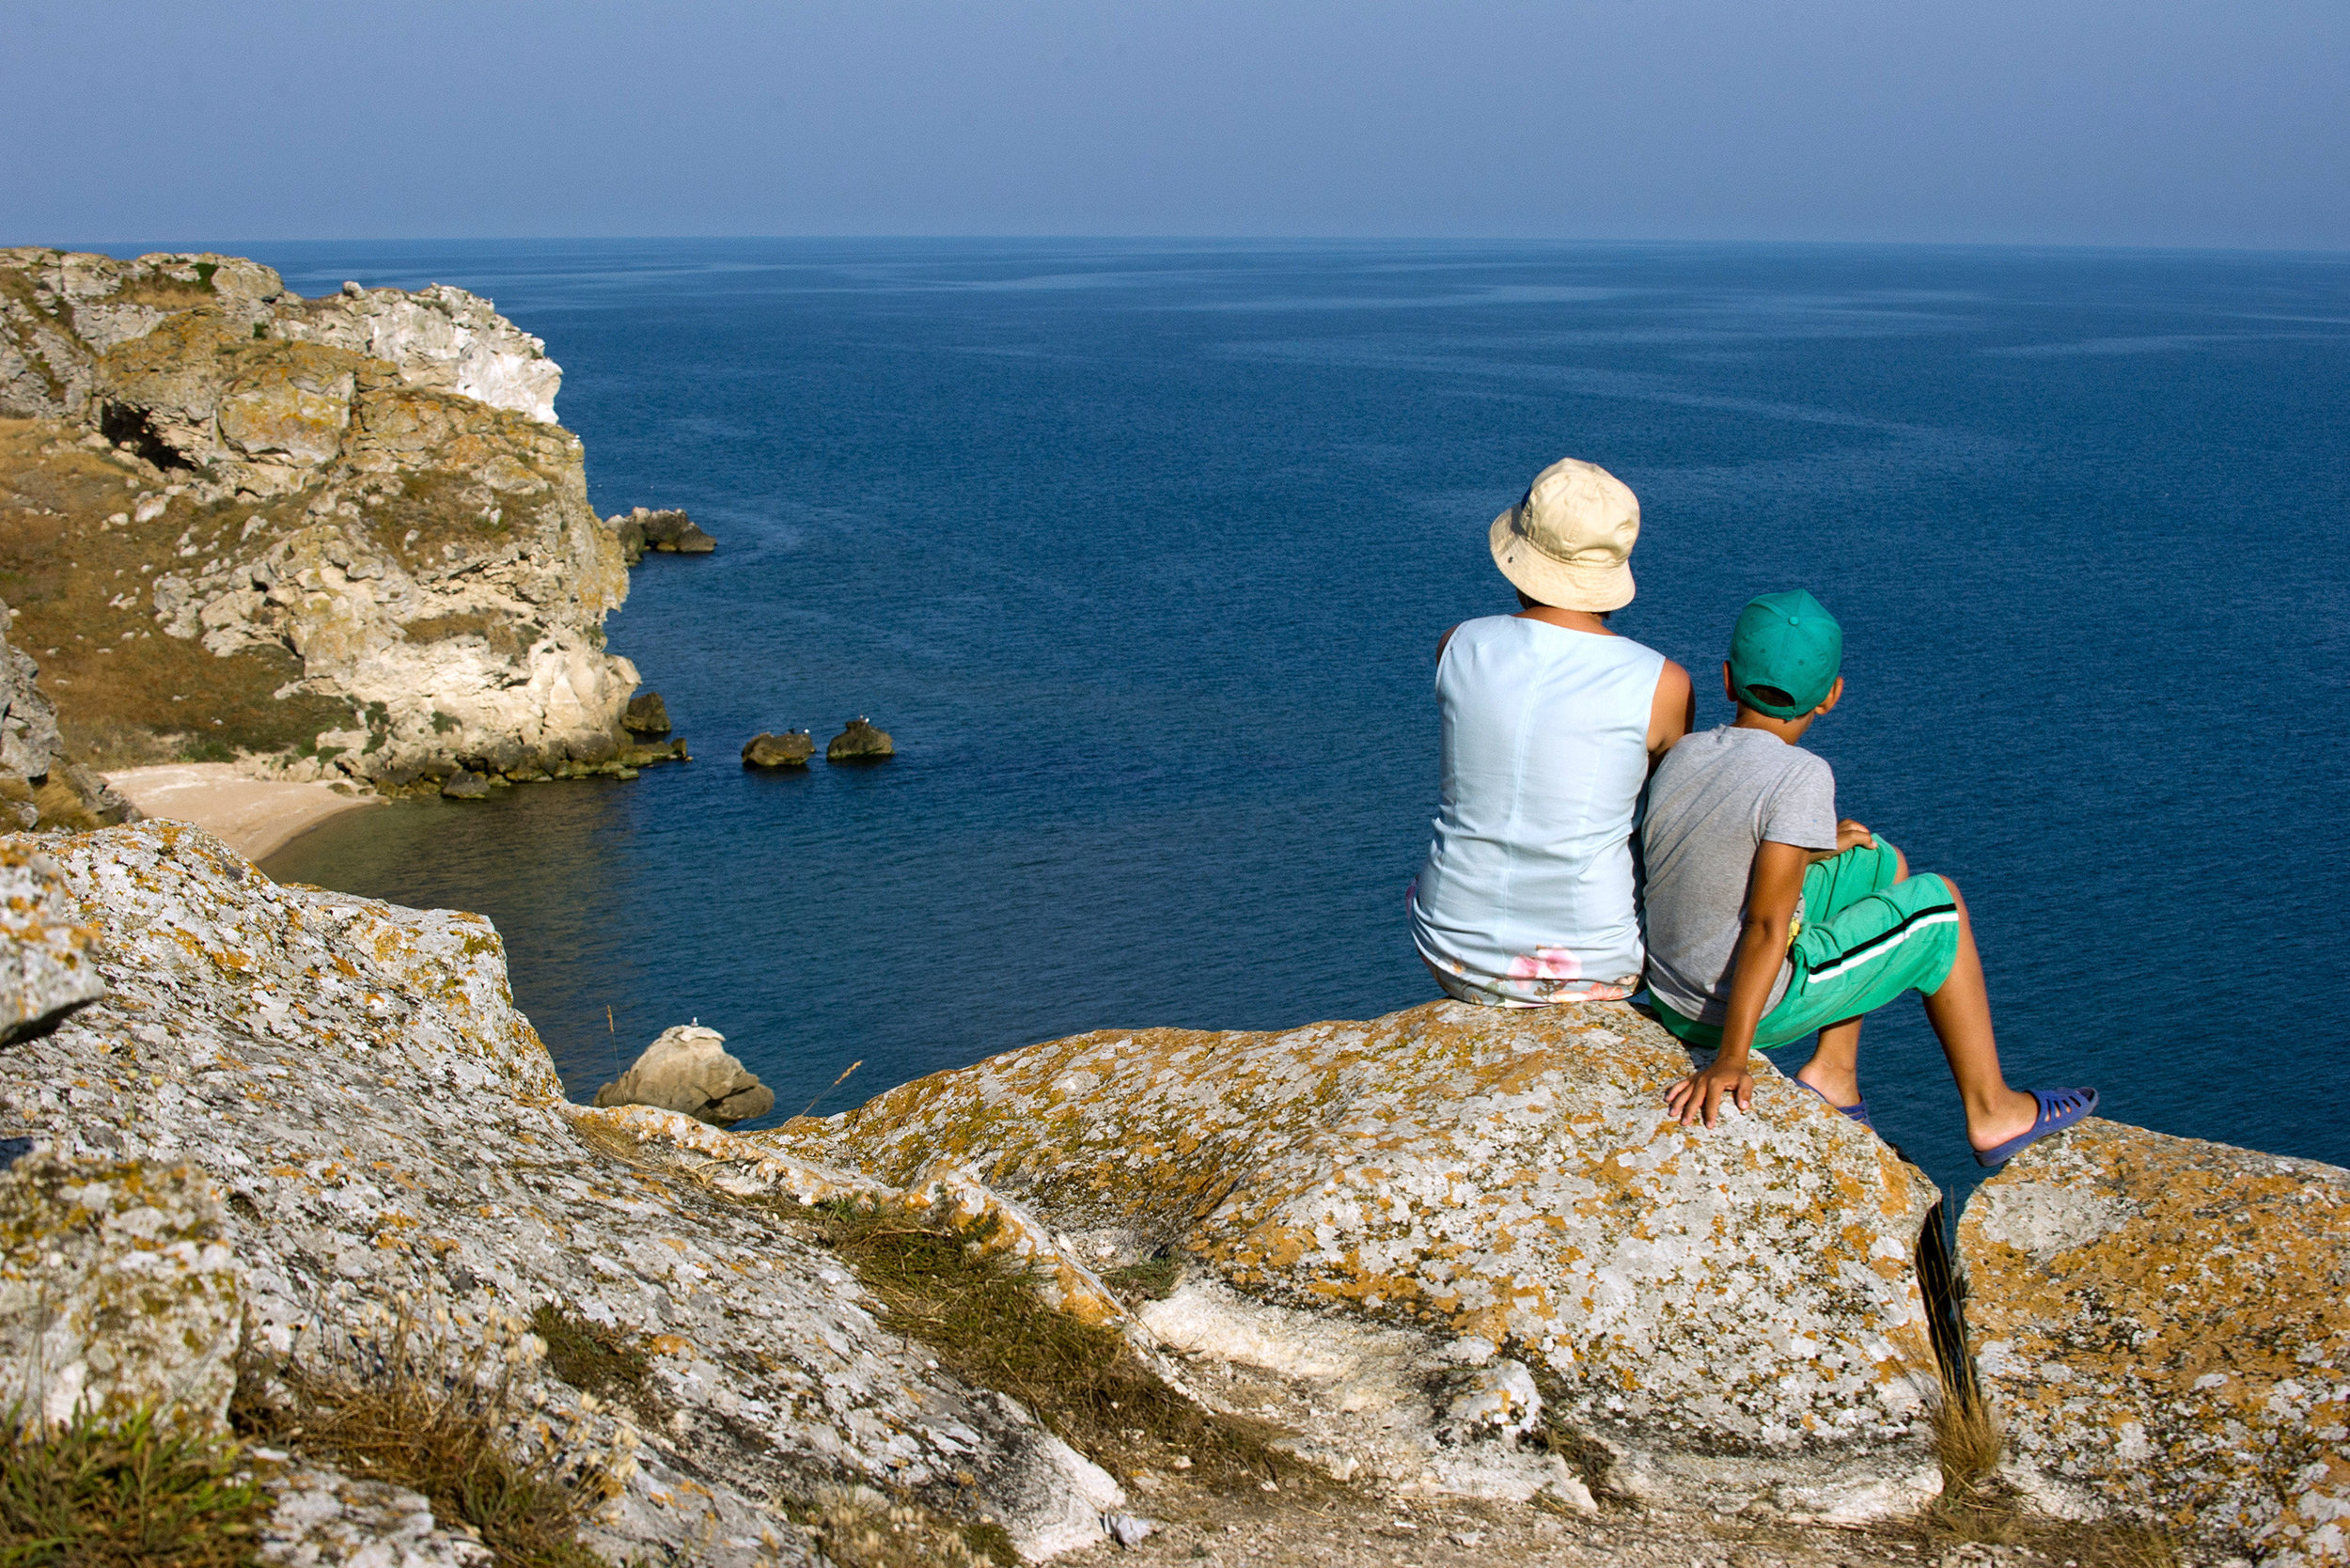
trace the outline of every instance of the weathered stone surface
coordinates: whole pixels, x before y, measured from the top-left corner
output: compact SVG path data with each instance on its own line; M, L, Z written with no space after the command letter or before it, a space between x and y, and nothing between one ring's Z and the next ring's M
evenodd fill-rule
M66 1161L35 1152L0 1174L0 1409L15 1411L19 1422L64 1422L81 1411L116 1419L150 1406L173 1422L211 1430L222 1423L234 1384L240 1303L239 1273L226 1238L218 1193L210 1178L193 1166L99 1159Z
M641 691L632 698L622 714L622 727L634 736L656 736L668 734L671 727L666 704L658 692Z
M73 1012L98 999L105 992L95 951L96 929L62 889L54 866L24 839L0 839L0 1045L47 1033Z
M485 1568L494 1556L478 1542L442 1528L433 1517L428 1499L411 1490L310 1467L280 1467L262 1477L274 1498L273 1511L261 1529L258 1557L274 1568Z
M146 823L51 844L78 921L98 925L108 995L43 1039L0 1051L0 1128L33 1137L68 1160L199 1168L227 1193L223 1225L259 1347L357 1376L403 1315L450 1369L468 1361L510 1379L518 1450L608 1476L612 1494L591 1521L588 1541L611 1560L808 1562L806 1539L781 1510L824 1484L867 1484L911 1494L953 1518L993 1513L1032 1552L1094 1541L1117 1486L1004 1396L962 1385L874 1319L871 1302L835 1256L801 1237L788 1205L753 1201L614 1152L637 1146L573 1130L580 1112L565 1105L550 1059L508 995L498 935L484 919L274 885L212 838L173 823ZM647 1353L663 1419L584 1396L554 1376L525 1320L541 1304L615 1329Z
M28 655L8 644L5 635L10 612L0 603L0 773L31 780L44 778L50 773L59 746L55 710L37 686L38 666Z
M812 737L804 729L776 734L762 732L745 744L741 753L744 766L763 768L806 767L815 751Z
M1131 1258L1172 1243L1214 1277L1272 1306L1340 1310L1504 1351L1543 1379L1559 1414L1617 1447L1659 1500L1784 1486L1808 1493L1799 1511L1828 1515L1907 1507L1937 1486L1919 1427L1936 1374L1911 1253L1936 1192L1885 1145L1795 1085L1765 1074L1749 1115L1731 1115L1713 1132L1684 1130L1666 1117L1661 1095L1690 1060L1668 1036L1621 1004L1504 1011L1443 1001L1364 1024L1323 1024L1280 1034L1112 1030L1039 1045L898 1089L852 1112L750 1137L903 1185L946 1158L1090 1248Z
M689 1024L666 1028L615 1082L600 1087L593 1103L599 1106L639 1105L674 1110L723 1127L771 1111L775 1095L724 1048L724 1036L713 1029Z
M267 268L228 257L156 255L132 261L26 248L0 251L0 415L55 420L66 439L86 432L140 493L120 519L66 515L78 537L113 530L118 547L134 532L156 574L121 598L151 629L218 657L288 651L299 661L299 680L272 682L269 692L340 704L352 719L280 760L306 778L324 768L394 787L444 776L455 763L509 773L607 763L621 743L617 720L638 679L633 666L603 650L603 620L627 595L626 561L588 504L579 442L552 420L560 369L486 302L453 288L360 290L306 302ZM0 771L7 768L8 720L0 712Z
M446 798L473 800L487 798L493 792L493 785L488 776L462 767L442 783L440 793Z
M894 755L894 744L889 734L874 726L862 714L848 723L826 745L827 762L880 760Z
M1980 1371L2011 1435L2013 1480L2051 1507L2076 1513L2116 1512L2152 1519L2206 1548L2246 1553L2272 1565L2350 1562L2350 1170L2092 1120L2019 1155L1976 1191L1958 1228Z

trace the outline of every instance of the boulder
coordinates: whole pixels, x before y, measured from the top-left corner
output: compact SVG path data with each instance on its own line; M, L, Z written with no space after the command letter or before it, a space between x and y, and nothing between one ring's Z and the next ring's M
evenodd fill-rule
M779 735L762 732L744 745L741 758L744 766L762 768L806 767L814 752L812 738L806 730L794 730Z
M621 727L635 736L657 736L668 734L671 727L665 702L659 694L653 691L641 691L631 698L621 716Z
M828 743L826 750L827 762L880 760L894 756L894 745L890 735L875 727L862 714L848 722L842 731Z
M1127 1506L1116 1482L1044 1429L1015 1398L964 1383L880 1318L882 1305L781 1200L740 1199L682 1168L655 1176L589 1119L639 1118L721 1137L669 1112L572 1107L541 1043L512 1004L498 933L480 916L410 910L321 889L276 886L210 834L153 821L49 843L71 921L96 926L107 994L48 1035L0 1051L0 1124L35 1139L38 1180L12 1190L48 1215L53 1192L93 1250L0 1248L0 1268L36 1269L51 1301L70 1302L80 1258L134 1282L166 1261L215 1305L203 1226L214 1223L234 1263L253 1352L345 1380L373 1376L396 1333L442 1376L494 1382L511 1401L519 1457L584 1482L593 1502L581 1542L607 1561L685 1561L732 1568L819 1561L795 1512L829 1487L870 1484L966 1523L993 1515L1028 1557L1103 1541L1100 1513ZM574 1388L528 1323L542 1306L609 1337L644 1367L644 1410ZM402 1511L398 1498L335 1497L332 1481L295 1512L345 1516L344 1533L373 1540L372 1510ZM204 1362L215 1341L199 1324L185 1367ZM222 1194L216 1212L203 1206L186 1165ZM152 1212L132 1203L133 1168Z
M1921 1434L1937 1372L1913 1253L1939 1195L1888 1146L1798 1086L1762 1069L1752 1109L1709 1131L1683 1129L1665 1114L1663 1090L1691 1066L1684 1047L1622 1003L1501 1011L1443 1001L1365 1023L1324 1023L1278 1034L1109 1030L1038 1045L906 1085L838 1118L795 1121L751 1138L904 1185L943 1158L1104 1255L1146 1257L1171 1247L1200 1280L1142 1314L1162 1340L1346 1383L1349 1367L1492 1365L1505 1393L1516 1381L1496 1356L1524 1366L1557 1420L1613 1451L1615 1486L1659 1502L1738 1508L1755 1499L1814 1517L1859 1517L1913 1508L1940 1483ZM1429 1418L1439 1436L1501 1398L1490 1388ZM1376 1338L1380 1325L1416 1331L1421 1349Z
M98 966L97 931L60 886L55 865L24 839L0 839L0 1044L34 1038L55 1029L67 1017L103 996L105 987Z
M714 1030L690 1024L666 1029L619 1079L598 1090L593 1103L600 1107L637 1105L674 1110L721 1127L764 1114L773 1108L775 1095L724 1048L724 1037Z
M222 1424L235 1382L241 1306L238 1266L225 1234L219 1192L209 1177L194 1166L57 1158L37 1151L0 1174L0 1407L21 1425L64 1422L81 1411L116 1419L150 1407L175 1423L216 1431Z
M486 799L492 792L493 786L488 775L461 767L443 782L439 793L446 798L463 800Z
M2093 1120L2029 1148L1983 1184L1966 1206L1958 1233L1979 1375L2009 1435L2009 1478L2050 1511L2079 1515L2116 1513L2152 1521L2216 1556L2240 1554L2280 1566L2350 1561L2350 1170Z

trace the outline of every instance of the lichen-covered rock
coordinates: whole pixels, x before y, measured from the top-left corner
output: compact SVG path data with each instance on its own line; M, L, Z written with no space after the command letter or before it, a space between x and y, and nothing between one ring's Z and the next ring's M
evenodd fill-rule
M2013 1159L1972 1196L1958 1231L1980 1372L2011 1437L2013 1479L2060 1511L2138 1514L2205 1546L2248 1553L2277 1566L2350 1562L2350 1169L2159 1134L2094 1118Z
M1559 1412L1632 1454L1726 1454L1723 1484L1769 1485L1773 1458L1802 1459L1902 1507L1935 1487L1918 1433L1936 1372L1911 1255L1936 1192L1888 1147L1795 1085L1766 1074L1748 1115L1729 1115L1715 1131L1683 1129L1666 1115L1661 1095L1690 1060L1670 1038L1622 1004L1511 1011L1442 1001L1364 1024L1324 1024L1278 1034L1111 1030L1030 1047L906 1086L825 1122L800 1121L750 1138L907 1184L938 1159L952 1160L1062 1231L1132 1251L1172 1243L1220 1278L1264 1301L1404 1323L1504 1350L1550 1382Z
M843 729L826 745L827 762L880 760L894 756L894 744L891 735L873 725L862 714L847 722Z
M261 1526L256 1556L271 1568L487 1568L494 1556L478 1542L443 1528L432 1514L429 1500L412 1490L310 1467L270 1466L265 1459L262 1478L273 1497L272 1512Z
M98 999L105 992L95 951L96 929L60 887L54 864L24 839L0 839L0 1045L47 1033L71 1013Z
M837 1257L800 1235L789 1202L752 1201L622 1152L636 1147L575 1127L549 1058L509 996L499 938L485 919L274 885L208 834L152 822L51 843L76 919L97 926L108 995L43 1039L0 1051L0 1119L71 1161L198 1167L226 1193L223 1236L235 1254L258 1350L309 1359L331 1375L362 1376L400 1323L446 1365L509 1379L517 1449L608 1480L587 1538L609 1558L739 1564L810 1561L804 1535L782 1510L825 1484L868 1484L908 1493L950 1517L996 1516L1031 1556L1102 1539L1097 1516L1118 1487L1005 1396L963 1385L875 1320L873 1304ZM642 1410L586 1395L558 1379L527 1319L541 1306L606 1328L644 1353L656 1403Z
M763 1114L773 1108L774 1093L724 1048L724 1036L713 1029L690 1024L666 1028L617 1080L599 1089L593 1102L597 1106L645 1105L677 1111L722 1127Z
M104 734L143 726L160 736L200 716L167 701L249 666L253 700L311 699L310 732L283 746L289 762L398 786L473 769L541 774L610 762L623 741L617 723L637 673L604 649L601 625L629 587L620 549L588 505L580 442L552 421L560 369L486 302L454 288L360 290L304 301L269 269L230 257L158 254L131 260L23 247L0 252L0 416L50 421L57 440L11 446L0 490L16 492L3 546L18 560L70 544L90 573L24 597L21 606L72 660L102 645L120 664L118 617L136 640L174 639L183 650L143 651L157 679L107 698L86 679L61 688L69 728L84 719L75 705L110 700L119 710L86 715ZM126 559L155 574L119 592Z
M64 1422L79 1413L118 1419L149 1407L173 1423L209 1432L222 1423L234 1385L240 1307L239 1271L227 1243L218 1193L210 1178L193 1166L99 1159L67 1161L36 1151L0 1174L0 1412L13 1411L18 1422Z

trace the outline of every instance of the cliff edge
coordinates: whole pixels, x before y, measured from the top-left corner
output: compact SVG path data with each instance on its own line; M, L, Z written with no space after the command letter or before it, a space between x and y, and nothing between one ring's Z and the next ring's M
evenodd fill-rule
M588 506L581 443L553 420L561 369L487 302L459 289L361 290L303 300L270 268L225 255L151 255L130 260L32 247L0 251L0 591L14 607L11 640L40 657L67 757L94 766L238 759L297 777L344 776L395 790L469 769L524 778L609 764L626 744L618 721L638 676L603 647L603 618L627 596L622 550Z

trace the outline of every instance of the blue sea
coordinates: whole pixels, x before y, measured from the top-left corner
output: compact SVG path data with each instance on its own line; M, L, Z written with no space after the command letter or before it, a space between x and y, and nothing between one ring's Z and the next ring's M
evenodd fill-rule
M448 281L491 296L566 368L558 415L584 437L597 508L684 507L722 541L714 557L649 558L609 635L663 697L698 760L622 782L520 787L483 806L425 801L338 818L272 858L273 875L492 915L509 942L515 993L584 1098L668 1024L714 1026L791 1111L828 1108L1026 1043L1109 1026L1267 1029L1432 999L1402 914L1435 800L1433 651L1448 625L1514 606L1484 551L1486 525L1541 466L1566 453L1603 463L1640 494L1639 597L1614 624L1693 668L1705 726L1728 717L1716 673L1736 609L1756 591L1807 586L1847 628L1847 698L1812 734L1855 815L1963 887L1978 920L2004 1058L2017 1086L2098 1085L2109 1115L2170 1132L2350 1164L2340 1065L2350 1055L2344 674L2350 663L2350 257L1996 249L1419 243L731 241L226 245L275 264L300 290ZM1914 999L1867 1026L1862 1077L1881 1127L1948 1186L1972 1181L1954 1093ZM788 776L745 773L735 754L754 731L806 726L821 741L860 713L896 736L894 762Z

